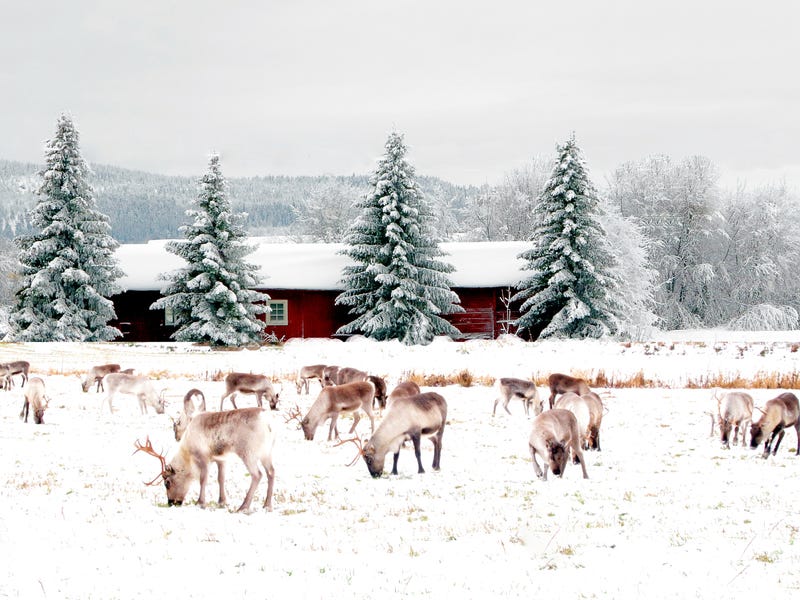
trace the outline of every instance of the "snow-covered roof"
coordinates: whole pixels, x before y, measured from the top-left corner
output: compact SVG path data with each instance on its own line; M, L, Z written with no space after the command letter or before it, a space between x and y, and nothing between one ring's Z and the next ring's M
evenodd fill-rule
M257 249L245 259L259 266L263 289L342 290L340 280L343 267L352 263L349 258L338 253L344 246L340 244L312 243L271 243L265 238L251 238ZM530 246L529 242L453 242L440 244L441 249L448 255L442 258L456 268L450 276L454 287L498 287L514 285L526 275L520 269L524 263L516 257ZM183 260L165 249L166 240L155 240L142 244L122 244L115 253L125 274L118 282L124 290L160 290L166 282L158 278L159 274L169 273L185 265Z

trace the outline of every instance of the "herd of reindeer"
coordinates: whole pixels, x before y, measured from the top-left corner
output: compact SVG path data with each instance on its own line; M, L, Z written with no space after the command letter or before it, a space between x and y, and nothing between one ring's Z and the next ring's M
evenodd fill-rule
M317 379L322 389L304 417L297 403L283 414L287 423L296 421L308 440L313 440L318 427L329 419L328 441L351 442L359 448L355 461L362 457L372 477L382 476L387 454L393 453L392 475L396 475L400 448L409 440L413 445L419 473L423 473L420 446L423 436L434 442L433 470L440 468L443 432L447 421L447 404L442 394L422 391L414 381L401 381L388 395L385 380L355 368L321 365L302 366L296 380L297 394L309 394L309 383ZM250 486L238 511L246 511L265 472L268 486L264 507L271 511L275 472L272 457L276 434L270 411L277 410L279 397L267 375L233 372L226 376L219 411L207 410L204 392L194 387L185 394L181 413L172 425L178 446L170 462L153 448L148 437L144 445L137 440L134 447L159 459L162 470L148 485L164 482L169 506L182 504L192 484L199 479L200 489L198 504L204 506L209 467L213 461L218 467L219 505L227 505L224 487L224 458L230 454L239 455L251 477ZM561 478L569 459L581 466L583 477L588 478L583 452L589 450L600 451L600 429L604 412L603 400L583 379L559 373L549 375L549 410L545 410L535 381L513 378L499 378L492 416L500 403L508 414L511 399L521 399L526 417L533 411L529 448L535 474L546 481L548 469ZM776 454L787 428L795 427L798 441L796 455L800 454L800 407L796 395L786 392L766 402L763 409L754 406L753 398L745 392L728 392L721 396L715 392L716 411L710 412L712 419L711 436L718 423L723 446L746 442L746 432L749 424L751 449L764 443L763 457ZM90 367L81 383L84 393L94 385L97 391L105 393L100 409L107 405L113 413L113 401L118 394L136 395L142 414L150 405L159 415L165 412L164 392L157 393L153 381L115 363ZM27 422L30 411L36 424L41 424L48 402L42 377L28 377L30 366L26 360L0 364L0 380L5 391L14 386L13 376L21 375L24 400L20 418ZM354 433L362 412L370 419L371 436L365 443L355 435L342 441L338 429L339 414L351 414L354 421L349 433ZM236 394L255 394L258 407L236 408ZM376 408L383 417L375 428ZM234 409L223 410L228 399ZM754 410L761 412L759 419L753 419ZM270 408L262 406L265 398Z

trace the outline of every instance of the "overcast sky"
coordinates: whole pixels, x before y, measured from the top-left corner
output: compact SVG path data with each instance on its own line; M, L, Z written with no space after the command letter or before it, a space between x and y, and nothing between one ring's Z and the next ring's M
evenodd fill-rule
M456 183L495 183L536 155L550 156L574 130L596 184L619 164L661 152L677 159L694 154L706 155L720 167L725 184L785 179L795 187L800 185L800 2L719 0L502 1L432 0L258 0L16 1L4 1L0 23L0 158L43 163L43 142L52 136L59 113L70 112L81 135L82 150L87 161L169 174L201 175L211 151L220 152L225 176L366 173L372 169L392 128L403 132L418 173L439 176Z

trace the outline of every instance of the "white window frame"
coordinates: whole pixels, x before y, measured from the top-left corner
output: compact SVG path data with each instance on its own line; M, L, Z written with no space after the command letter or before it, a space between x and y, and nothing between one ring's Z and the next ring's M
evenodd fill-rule
M288 325L288 300L274 300L272 299L267 302L270 309L267 319L266 326L284 326ZM275 318L274 315L278 312L282 312L282 318ZM282 310L277 311L272 307L276 307L280 306Z

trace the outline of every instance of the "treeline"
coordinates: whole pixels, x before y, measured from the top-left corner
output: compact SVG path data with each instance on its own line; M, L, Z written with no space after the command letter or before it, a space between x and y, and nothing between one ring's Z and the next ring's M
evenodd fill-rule
M167 176L95 164L90 178L99 210L110 217L114 237L121 243L140 243L148 240L179 237L178 228L185 223L185 211L198 192L198 177ZM290 235L303 236L308 212L314 209L316 199L325 204L333 202L333 196L340 195L347 209L368 191L367 174L346 176L265 176L227 179L233 211L248 213L247 228L250 235ZM30 231L28 212L36 203L35 191L41 183L37 174L41 165L0 160L0 238L8 239ZM433 204L466 208L477 193L477 189L457 186L433 177L420 177L421 187ZM338 218L330 226L341 235L340 222ZM326 226L322 222L316 231L321 231Z

